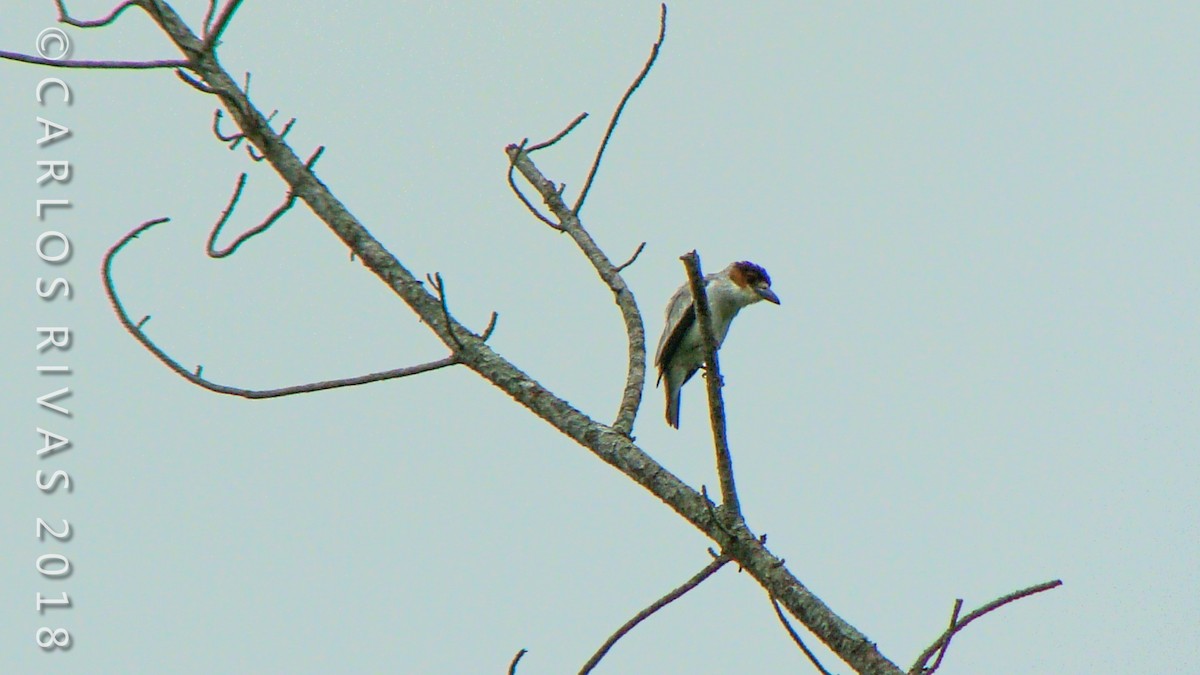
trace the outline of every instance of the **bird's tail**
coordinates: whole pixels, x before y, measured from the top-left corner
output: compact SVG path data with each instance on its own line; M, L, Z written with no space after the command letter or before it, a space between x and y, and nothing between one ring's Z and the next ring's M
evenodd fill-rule
M668 376L666 384L665 391L666 398L665 413L666 420L669 425L675 429L679 429L679 422L681 391L682 387L674 384Z

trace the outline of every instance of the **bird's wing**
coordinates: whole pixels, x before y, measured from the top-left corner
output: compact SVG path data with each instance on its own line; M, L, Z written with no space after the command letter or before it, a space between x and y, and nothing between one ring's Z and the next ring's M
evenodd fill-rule
M655 365L660 369L660 379L664 365L671 359L687 331L695 321L695 313L690 288L686 284L679 288L669 301L666 313L666 321L655 358Z

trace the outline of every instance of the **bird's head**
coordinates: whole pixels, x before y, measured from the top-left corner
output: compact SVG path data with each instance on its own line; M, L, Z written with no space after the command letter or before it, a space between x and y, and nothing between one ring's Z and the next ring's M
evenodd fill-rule
M764 268L748 261L739 261L731 264L726 270L727 275L734 285L753 294L750 303L765 300L778 305L781 299L772 291L770 277Z

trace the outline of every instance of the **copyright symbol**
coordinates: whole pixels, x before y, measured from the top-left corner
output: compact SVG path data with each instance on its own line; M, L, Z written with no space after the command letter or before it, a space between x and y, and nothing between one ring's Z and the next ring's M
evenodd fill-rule
M61 29L57 27L50 27L43 30L38 34L36 44L37 53L44 58L51 60L59 60L68 56L71 48L71 43L67 34Z

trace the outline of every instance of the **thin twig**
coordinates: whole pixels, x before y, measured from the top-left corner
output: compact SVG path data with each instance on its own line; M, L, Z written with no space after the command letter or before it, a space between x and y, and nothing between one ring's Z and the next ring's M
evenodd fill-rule
M452 340L457 348L455 352L463 350L464 346L453 330L453 322L450 317L444 283L439 271L431 275L427 274L426 278L436 291L436 294L440 302L442 313Z
M426 278L435 290L441 305L442 315L452 339L458 350L462 350L464 346L453 329L454 323L449 314L445 285L440 273L436 272L432 275L427 274ZM498 318L498 313L493 311L483 334L478 336L482 342L486 342L494 332Z
M522 657L527 653L529 653L527 649L521 648L517 653L512 660L509 666L508 675L515 675L517 670L517 666Z
M816 668L824 675L832 675L829 671L825 669L816 656L805 644L799 635L790 624L783 613L777 600L772 596L770 597L775 613L793 640L809 659Z
M211 51L215 47L219 39L228 26L238 8L241 4L243 0L230 0L226 5L220 15L216 20L211 30L208 31L203 43L203 51Z
M213 20L219 0L209 0L209 6L202 24L202 36L206 38L209 34L211 30Z
M217 138L223 142L230 143L230 149L236 148L236 143L241 141L245 137L243 133L237 132L227 135L222 133L220 129L220 122L224 115L223 111L217 107L214 112L212 127L212 131Z
M726 564L731 558L727 555L723 554L708 563L705 567L679 587L674 589L641 611L623 625L614 633L606 641L581 668L580 675L585 675L593 670L616 642L627 634L642 621L696 587Z
M455 322L451 318L449 311L445 285L440 273L436 272L432 275L427 274L426 278L434 288L441 304L442 314L447 326L448 331L458 350L462 350L464 346L454 331ZM478 336L482 342L486 342L494 331L498 317L498 313L493 311L483 334Z
M496 327L498 319L498 312L493 311L484 332L479 337L482 342L486 342L492 335Z
M919 675L924 672L924 666L934 654L940 650L943 644L948 642L954 634L960 631L976 619L1007 604L1025 597L1061 586L1063 582L1059 580L1052 580L1005 595L984 605L965 616L963 619L952 625L919 656L909 671L910 675Z
M137 341L171 370L190 382L210 391L252 399L272 398L370 383L414 375L458 364L460 359L453 355L427 363L352 377L264 390L245 389L218 384L201 377L202 366L197 366L194 372L187 369L161 349L141 330L150 316L145 317L136 324L131 320L118 295L112 275L112 265L117 253L132 240L153 227L169 220L165 217L145 222L127 234L111 247L105 255L102 268L103 283L110 302L121 324Z
M87 60L57 60L14 52L0 50L0 59L3 59L59 68L102 69L124 70L133 69L185 68L192 66L189 61L177 59L165 60L135 61Z
M297 120L294 116L286 123L282 130L279 134L279 138L281 141L284 140L293 127Z
M127 9L133 6L137 6L140 4L135 0L127 0L121 4L106 16L95 20L81 20L71 17L65 6L64 0L55 0L58 10L59 15L58 20L69 25L82 28L88 28L105 26L112 23Z
M710 418L716 455L716 466L721 485L723 507L737 518L741 519L741 510L736 490L728 441L722 393L722 379L720 373L717 345L713 332L710 309L705 291L698 253L694 250L680 257L684 264L693 297L693 304L696 315L695 321L700 331L704 348L705 362L705 374L709 403Z
M526 149L526 151L531 153L551 146L558 142L572 131L588 117L588 113L584 112L579 115L564 129L550 139L544 142L536 144Z
M649 73L657 58L661 47L664 42L666 31L667 8L665 2L661 5L660 22L660 29L657 41L653 44L649 57L638 76L626 91L611 118L607 129L595 157L582 190L572 209L577 215L581 210L599 167L605 151L621 115L627 103Z
M925 671L926 675L931 675L937 671L941 664L950 644L953 633L950 634L937 652L937 657L931 667ZM963 604L963 598L956 599L953 607L948 630L952 630L956 624Z
M184 82L203 93L210 94L217 94L216 90L192 76L182 69L177 69L173 72Z
M627 261L616 267L616 271L618 272L622 271L633 264L644 249L646 245L646 242L641 242L633 254Z

